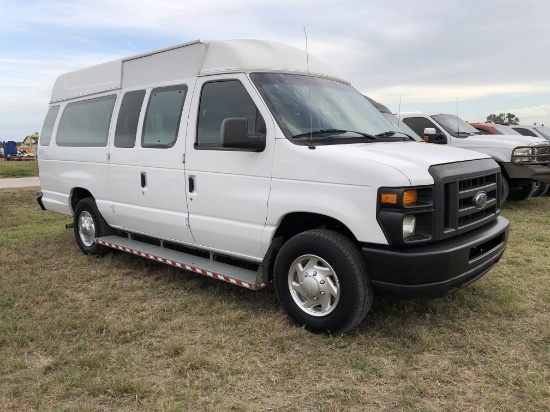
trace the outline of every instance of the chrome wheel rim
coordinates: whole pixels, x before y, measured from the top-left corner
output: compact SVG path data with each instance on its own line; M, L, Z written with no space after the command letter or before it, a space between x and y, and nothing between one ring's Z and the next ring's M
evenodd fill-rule
M323 259L314 255L304 255L297 258L290 267L288 275L288 284L291 295L294 301L300 309L309 315L319 317L326 316L333 312L336 308L340 299L340 287L338 278L335 272L329 264Z
M78 229L81 242L87 247L91 247L94 243L95 237L95 224L92 216L88 211L84 211L79 215L78 224Z

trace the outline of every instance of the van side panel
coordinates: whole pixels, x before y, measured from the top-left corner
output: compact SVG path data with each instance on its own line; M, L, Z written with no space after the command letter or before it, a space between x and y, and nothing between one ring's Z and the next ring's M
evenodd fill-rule
M43 194L42 201L46 209L65 214L72 215L73 211L70 202L71 194L75 188L83 188L89 191L95 199L101 213L106 215L109 206L108 148L106 135L105 142L98 142L96 137L93 137L98 116L81 117L77 115L70 119L64 119L64 114L68 113L67 108L70 104L78 105L98 98L103 98L102 103L105 106L101 115L101 133L108 133L114 121L112 111L118 94L108 93L90 98L70 101L61 105L51 141L47 146L40 145L39 163L41 184ZM63 147L58 145L58 135L65 126L64 134L70 137ZM86 115L88 111L87 106L82 106L80 112Z

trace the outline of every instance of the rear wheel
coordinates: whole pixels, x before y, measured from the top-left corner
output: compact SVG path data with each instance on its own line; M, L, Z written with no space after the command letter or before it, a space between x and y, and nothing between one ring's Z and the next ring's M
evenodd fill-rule
M548 184L540 182L536 182L533 186L533 188L530 195L532 197L539 197L543 196L548 192L549 186Z
M83 253L89 255L103 256L109 252L109 248L95 243L95 238L110 235L112 230L100 213L93 198L86 198L79 201L75 209L74 220L74 231L77 244Z
M524 186L519 186L518 188L514 189L510 189L509 195L508 196L508 200L513 201L521 201L527 199L530 195L533 188L533 184L529 184Z
M275 289L280 302L291 318L298 324L314 332L344 333L358 325L364 318L372 306L373 294L372 286L367 275L365 262L358 246L347 237L339 233L330 230L319 229L304 232L293 237L284 244L276 258L274 276Z

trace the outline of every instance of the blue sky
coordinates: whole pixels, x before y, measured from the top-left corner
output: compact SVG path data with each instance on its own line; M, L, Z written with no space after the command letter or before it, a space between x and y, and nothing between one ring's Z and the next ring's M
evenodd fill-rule
M381 102L396 112L436 112L457 113L467 121L483 121L490 113L513 112L525 124L550 124L550 0L525 0L521 2L504 0L340 0L217 1L129 0L0 0L0 140L22 140L25 136L41 129L54 81L59 74L103 62L195 40L219 40L241 38L256 38L277 41L304 48L303 26L307 29L309 51L349 80L360 91Z

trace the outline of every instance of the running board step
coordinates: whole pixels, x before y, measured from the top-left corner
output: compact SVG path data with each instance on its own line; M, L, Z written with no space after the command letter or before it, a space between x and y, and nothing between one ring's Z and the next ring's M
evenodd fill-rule
M197 273L250 289L255 290L262 288L270 284L270 282L261 282L257 281L257 272L249 270L182 252L119 236L105 236L107 237L96 238L95 242L102 245L127 252L153 260Z

